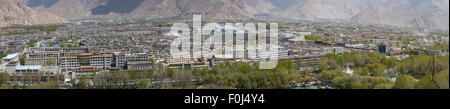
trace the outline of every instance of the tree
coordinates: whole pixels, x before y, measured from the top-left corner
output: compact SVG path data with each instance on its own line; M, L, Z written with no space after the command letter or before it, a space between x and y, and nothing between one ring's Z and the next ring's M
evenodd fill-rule
M370 88L370 84L366 83L354 82L351 83L351 88L354 89L369 89Z
M383 84L377 84L376 87L375 85L373 89L391 89L393 86L391 84L387 84L385 83Z
M186 86L186 84L191 82L192 78L192 73L191 71L181 70L176 70L173 75L172 79L176 80L178 83L178 85L182 86L184 89Z
M389 78L379 77L372 77L370 81L373 87L373 89L391 89L393 85L393 83Z
M149 71L148 69L147 76L149 77L146 77L150 79L150 81L151 83L155 74L155 71L151 69Z
M319 74L318 79L322 81L322 82L329 83L330 83L332 79L333 79L338 76L341 76L342 74L341 72L337 71L323 71Z
M344 88L349 88L350 85L352 81L351 77L348 75L342 75L344 76L339 76L332 79L331 82L332 84L338 88L342 88L346 89Z
M202 55L200 58L199 57L197 61L200 62L205 62L205 59Z
M443 71L436 73L434 77L433 77L434 79L437 83L441 89L448 89L449 87L449 74L448 70L443 70ZM433 84L431 80L432 76L431 74L428 75L422 78L415 84L415 88L420 89L437 89L437 87Z
M411 79L412 77L408 75L403 74L401 75L396 79L395 84L393 87L393 89L409 89L413 88L411 86L412 82Z
M323 36L317 35L305 35L305 40L309 41L313 41L324 40Z
M43 85L43 88L41 89L58 89L59 87L58 88L59 84L58 86L58 81L47 81L49 82L45 82Z
M443 70L437 73L437 75L436 73L434 77L438 84L441 88L442 89L449 89L449 70L447 69L448 70Z
M6 53L4 52L0 52L0 58L2 58L6 56Z
M19 82L15 82L14 87L12 88L17 89L21 89L20 84Z
M6 84L2 86L1 85L0 89L13 89L13 86L10 84Z
M380 63L386 66L389 66L390 65L390 61L387 57L383 56L382 55L381 62Z
M137 81L137 80L139 77L139 71L128 71L127 75L128 73L128 77L130 77L131 81Z
M26 44L30 47L35 47L35 45L34 44L38 41L34 40L31 40Z
M149 61L153 63L156 61L152 58L149 58Z
M79 88L84 89L88 88L88 82L87 78L83 75L84 76L81 76L80 80L79 78L78 86Z
M321 70L328 70L329 66L327 61L326 60L323 60L319 61L318 65Z
M386 68L383 64L377 63L372 63L374 64L369 64L365 66L368 67L369 71L370 72L372 76L377 76L375 77L381 76L382 72L383 74L384 72L386 69Z
M418 81L415 87L415 88L420 89L436 89L435 85L431 82L431 75L428 75L424 77Z
M8 83L9 81L9 74L7 73L0 73L0 86L4 85L5 84L10 84Z
M147 79L140 79L138 84L137 89L149 89L150 87L149 83L151 82Z
M23 56L19 56L19 61L21 65L25 65L25 57Z
M410 74L410 75L415 77L416 78L421 78L427 75L432 73L433 69L433 67L435 72L440 72L446 70L448 70L449 62L449 56L436 56L435 58L434 67L432 66L433 64L433 58L432 56L428 56L425 54L420 54L422 55L415 56L411 56L401 61L397 66L395 70L398 72L405 74Z

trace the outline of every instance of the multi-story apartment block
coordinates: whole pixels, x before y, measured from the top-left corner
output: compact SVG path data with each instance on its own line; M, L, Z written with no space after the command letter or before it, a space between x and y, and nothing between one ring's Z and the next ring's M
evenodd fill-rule
M113 61L113 67L124 67L126 63L126 58L124 53L119 52L115 52L114 54L113 52L113 58L114 56Z
M61 57L60 62L61 70L71 70L71 69L80 67L80 65L79 61L77 57Z
M140 61L138 62L127 62L127 70L148 70L153 68L153 63L148 61Z
M76 57L62 57L61 60L61 69L64 70L71 70L75 68L86 67L91 67L105 69L109 69L113 60L112 56L94 56L91 54L80 54Z
M112 60L113 62L112 56L91 56L89 59L89 66L91 66L95 68L99 68L108 69L111 67Z
M92 75L95 75L99 73L106 72L108 72L108 70L103 70L102 68L86 67L77 67L79 68L75 68L70 71L66 72L65 75L66 80L69 81L76 79L81 79L79 78L84 77L88 79L92 79L94 76Z
M66 57L75 56L79 54L88 53L89 53L89 49L87 48L67 48L51 47L30 47L23 50L26 52L35 53L33 52L44 51L51 51L58 52L60 57Z
M58 52L56 51L37 51L32 53L30 52L24 52L26 58L25 59L25 65L35 65L50 66L54 66L58 65L58 60L60 56Z
M133 54L125 54L120 52L117 52L113 53L114 60L113 58L114 63L114 67L120 67L122 68L127 66L127 62L144 62L149 61L149 55L145 53Z
M79 54L88 53L89 53L89 49L87 48L64 48L60 50L60 55L63 56L75 56Z

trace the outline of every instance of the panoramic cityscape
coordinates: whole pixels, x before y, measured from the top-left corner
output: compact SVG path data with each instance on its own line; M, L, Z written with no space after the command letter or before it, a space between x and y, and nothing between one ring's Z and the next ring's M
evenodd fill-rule
M449 89L449 0L88 0L0 0L0 89Z

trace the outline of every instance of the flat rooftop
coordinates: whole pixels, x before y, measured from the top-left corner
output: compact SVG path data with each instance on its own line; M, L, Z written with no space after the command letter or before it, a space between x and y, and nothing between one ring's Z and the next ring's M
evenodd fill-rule
M7 66L17 66L19 63L20 65L19 61L12 61L8 63Z
M40 69L41 67L41 65L19 65L21 66L17 66L16 69L17 70L24 70L31 69L29 70L34 69Z
M19 55L18 53L12 53L14 54L9 54L5 57L1 59L11 59Z

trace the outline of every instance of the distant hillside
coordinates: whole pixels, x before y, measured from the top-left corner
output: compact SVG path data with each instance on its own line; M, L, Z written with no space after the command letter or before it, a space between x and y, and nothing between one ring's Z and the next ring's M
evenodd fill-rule
M38 12L28 7L10 0L0 0L0 27L12 25L23 25L44 24L48 24L63 23L67 23L68 21L63 18L61 18L45 12Z
M16 0L22 3L32 7L37 10L49 12L54 14L60 16L70 19L97 18L125 17L138 18L187 18L193 14L202 14L207 19L214 19L249 20L255 17L245 9L244 5L239 2L242 0L56 0Z
M437 29L448 29L449 11L448 0L15 0L31 7L36 10L48 12L69 19L100 18L126 17L129 18L163 18L190 19L193 14L202 14L204 19L210 19L249 20L253 19L258 15L266 15L277 18L295 20L315 20L319 19L330 20L341 20L354 21L365 24L384 24L397 26L422 27Z
M449 30L449 0L393 0L384 3L373 6L353 17L353 19L360 23L375 24L379 24L399 26L416 27L424 27L436 29L444 29Z
M70 20L75 19L91 18L94 17L91 13L93 13L91 11L96 7L100 5L105 4L105 2L101 2L104 0L50 0L16 0L19 2L33 8L34 9L38 11L44 12L48 12L58 16L60 16ZM113 16L109 16L103 15L106 17L111 17Z
M208 19L212 19L221 20L225 19L238 20L249 20L255 17L245 9L245 5L241 4L241 0L146 0L129 15L130 17L147 18L192 18L192 14L198 14L203 15L203 18Z

